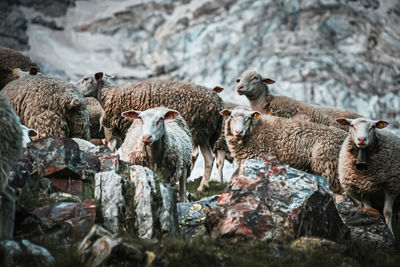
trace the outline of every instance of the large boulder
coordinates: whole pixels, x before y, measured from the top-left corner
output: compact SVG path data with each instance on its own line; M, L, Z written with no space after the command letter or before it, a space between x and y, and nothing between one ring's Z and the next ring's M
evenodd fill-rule
M208 210L211 236L232 243L244 240L258 239L263 240L272 240L284 242L303 236L316 236L333 240L345 239L349 229L343 223L329 191L327 178L313 175L302 172L281 164L273 155L265 157L246 160L241 163L241 167L234 174L228 187L218 200L216 207Z
M175 236L177 232L176 197L174 191L169 185L156 181L151 170L142 166L135 165L125 169L125 176L117 173L113 170L96 174L95 179L95 198L100 200L102 216L106 227L115 233L122 231L135 231L140 238L148 238L159 237L165 234Z

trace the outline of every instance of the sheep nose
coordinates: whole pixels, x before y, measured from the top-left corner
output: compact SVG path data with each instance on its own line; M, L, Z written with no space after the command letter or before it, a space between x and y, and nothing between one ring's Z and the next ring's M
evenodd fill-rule
M243 89L243 85L239 85L238 87L237 85L237 91L241 91Z
M357 139L359 144L361 144L365 143L366 139L366 137L358 137Z
M236 136L242 136L242 131L240 130L235 130L234 132Z
M146 135L142 137L142 142L145 143L151 143L151 136L147 135Z

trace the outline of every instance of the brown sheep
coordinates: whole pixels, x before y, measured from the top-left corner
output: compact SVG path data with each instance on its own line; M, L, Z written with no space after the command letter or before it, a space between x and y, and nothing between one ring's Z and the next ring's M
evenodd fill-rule
M200 191L208 186L214 159L212 148L220 134L222 125L222 117L219 113L223 108L223 103L221 98L213 91L208 88L187 82L177 81L165 81L149 80L116 86L110 86L103 78L103 73L99 72L94 75L84 76L77 84L84 96L92 96L97 98L105 111L102 120L103 126L107 127L112 132L114 136L123 140L132 122L120 116L122 112L130 109L141 110L162 106L176 110L180 113L187 123L192 133L193 143L194 149L199 146L205 160L205 169L201 184L198 189Z

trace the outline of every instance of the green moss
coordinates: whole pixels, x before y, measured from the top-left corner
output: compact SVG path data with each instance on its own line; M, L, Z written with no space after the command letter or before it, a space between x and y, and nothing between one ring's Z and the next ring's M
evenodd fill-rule
M82 201L86 199L92 199L96 196L94 196L95 188L95 182L93 181L88 181L90 182L83 183L82 193L81 193L80 197Z
M202 198L211 196L216 195L220 195L225 189L227 185L228 184L221 184L220 182L214 181L210 181L209 184L209 188L204 189L202 192L198 192L197 189L199 187L202 177L199 177L193 181L189 181L187 184L187 191L191 193L195 196L193 200L196 201L202 199Z

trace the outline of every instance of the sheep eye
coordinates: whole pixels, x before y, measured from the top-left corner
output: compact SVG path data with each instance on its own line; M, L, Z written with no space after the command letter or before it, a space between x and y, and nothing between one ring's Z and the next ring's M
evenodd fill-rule
M239 83L240 81L240 79L236 79L236 82Z
M83 81L87 81L88 79L89 78L84 78Z
M352 128L355 128L353 124L350 124L351 129Z
M158 124L162 122L162 118L160 118L157 122Z
M259 78L256 76L252 78L252 81L257 81Z

